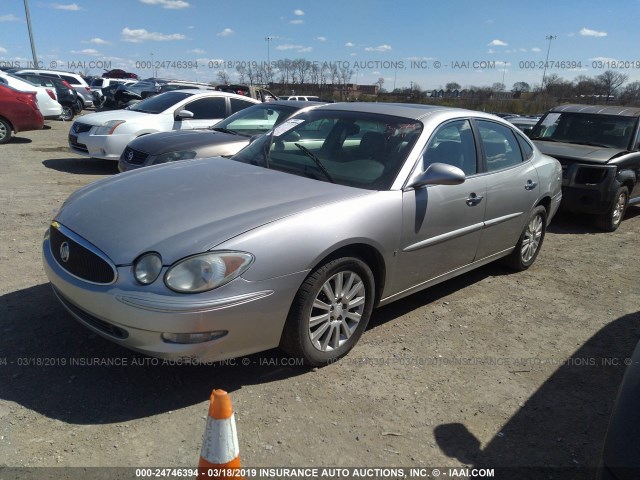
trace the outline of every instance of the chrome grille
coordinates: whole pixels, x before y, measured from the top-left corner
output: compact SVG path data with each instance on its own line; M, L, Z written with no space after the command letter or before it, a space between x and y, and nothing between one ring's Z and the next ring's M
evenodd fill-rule
M59 265L70 274L82 280L98 284L112 284L116 279L116 269L106 255L80 237L56 222L49 227L51 252Z
M78 134L88 132L92 127L92 125L84 124L79 122L76 122L72 125L71 132Z
M131 148L130 147L126 147L122 155L122 159L129 164L136 165L141 165L145 162L148 157L148 154Z

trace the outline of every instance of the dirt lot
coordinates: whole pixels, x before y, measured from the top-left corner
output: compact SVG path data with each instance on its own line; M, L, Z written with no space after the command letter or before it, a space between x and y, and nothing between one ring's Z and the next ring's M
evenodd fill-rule
M610 412L625 364L640 336L640 298L637 243L640 233L640 208L631 208L621 228L613 234L600 233L579 219L555 218L536 264L527 272L514 274L494 264L378 310L356 349L340 363L314 371L287 365L287 358L275 350L251 357L235 366L183 366L159 365L100 338L75 322L55 300L41 266L41 238L56 210L70 193L87 183L117 173L115 164L82 158L69 152L65 144L69 123L49 122L50 129L22 134L0 150L0 466L58 467L69 466L191 467L197 465L211 388L222 388L231 392L237 418L243 466L409 467L518 466L594 467L597 463ZM115 357L127 366L99 366L90 363ZM552 478L592 478L587 469Z

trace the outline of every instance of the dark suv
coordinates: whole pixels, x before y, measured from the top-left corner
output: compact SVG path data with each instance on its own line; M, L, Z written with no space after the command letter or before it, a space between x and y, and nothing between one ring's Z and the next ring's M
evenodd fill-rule
M614 231L619 227L628 205L640 203L640 137L638 121L640 117L640 108L630 108L619 106L564 105L552 109L542 117L530 133L530 137L542 152L559 160L563 169L563 196L561 208L568 211L595 215L597 226L606 231Z

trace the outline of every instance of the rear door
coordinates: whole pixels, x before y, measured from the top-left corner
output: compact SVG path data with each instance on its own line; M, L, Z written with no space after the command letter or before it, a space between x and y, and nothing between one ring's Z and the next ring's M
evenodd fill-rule
M213 125L228 116L228 111L227 98L223 96L210 96L196 99L184 105L180 110L186 110L193 113L193 118L186 118L176 122L178 129L186 129L205 128Z
M498 122L476 119L474 123L481 146L484 174L486 182L486 200L485 225L476 258L478 260L514 247L520 236L539 195L538 174L530 160L534 152L526 141L519 142L516 133L510 128Z

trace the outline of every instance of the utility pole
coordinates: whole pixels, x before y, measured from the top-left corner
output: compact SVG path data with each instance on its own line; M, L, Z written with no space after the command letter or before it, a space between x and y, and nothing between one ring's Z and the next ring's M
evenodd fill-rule
M544 37L546 38L545 39L549 41L548 49L545 62L542 81L542 88L544 89L545 85L546 73L549 55L552 40L557 39L557 35L548 35Z
M34 64L34 68L39 68L37 56L31 23L30 14L28 4L28 0L24 0L24 3L29 34L32 53L33 60Z
M267 36L266 35L265 40L267 43L267 65L268 83L271 83L271 73L270 54L270 42L275 38L271 36Z

